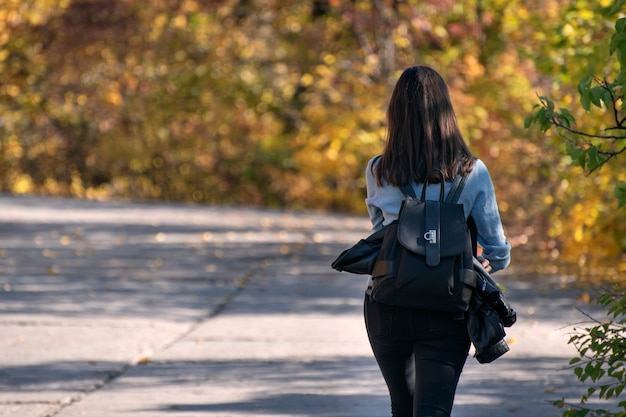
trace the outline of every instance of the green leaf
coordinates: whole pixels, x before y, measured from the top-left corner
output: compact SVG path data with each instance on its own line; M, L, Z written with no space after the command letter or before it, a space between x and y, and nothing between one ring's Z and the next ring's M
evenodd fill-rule
M590 90L591 96L591 102L596 106L601 108L601 104L603 95L606 90L603 88L599 86L597 86Z
M573 115L570 113L568 109L562 107L561 112L561 118L568 127L575 123L575 119Z
M566 153L570 156L572 160L572 164L580 166L584 168L586 164L586 154L585 150L577 146L573 142L568 142L565 149ZM578 341L581 337L572 337L570 343L574 341ZM581 354L585 354L584 353L581 349Z
M576 357L572 358L569 362L570 365L572 365L581 361L582 359L579 357Z
M588 166L590 170L594 170L595 169L600 165L598 157L598 150L596 147L592 147L587 151L588 159Z
M583 94L585 92L590 89L591 84L593 80L593 76L587 75L582 78L581 79L578 85L578 89L579 93Z
M574 374L578 377L579 381L582 377L583 373L583 368L581 367L576 367L574 370Z
M586 380L586 376L587 377L591 378L592 381L597 381L603 376L604 372L602 368L602 363L597 363L594 365L593 363L589 363L585 366L584 370L584 374L583 376ZM602 395L602 391L601 389L601 393Z
M606 391L605 396L604 398L609 399L613 397L615 392L615 388L611 387L613 388L610 388Z
M589 75L582 77L578 85L578 91L580 95L580 101L582 106L586 111L590 111L590 105L592 97L591 98L590 92L591 84L593 80L593 77Z
M626 33L626 18L621 18L617 20L615 24L615 29L617 33Z
M582 106L587 112L588 110L589 112L592 99L591 93L588 91L583 92L585 93L581 93L580 101Z
M600 98L602 102L604 102L606 108L613 108L614 104L613 99L613 97L611 93L612 92L605 88L604 87L603 92L603 93ZM609 86L610 88L613 86Z
M552 125L551 117L552 117L553 112L549 110L550 109L544 107L539 110L535 116L537 121L539 122L541 130L544 132L548 130Z
M621 11L623 6L626 2L623 0L618 0L613 2L611 6L606 8L602 9L603 14L607 16L612 16L616 14Z
M626 66L626 42L622 42L619 46L617 50L617 57L619 62L622 66Z
M621 46L624 41L626 37L624 33L622 33L616 32L611 38L609 46L609 51L611 55Z
M565 149L566 153L573 159L571 160L577 160L579 157L582 150L576 146L575 145L575 144L571 142L567 142ZM571 343L581 338L577 335L575 335L570 337L570 343Z
M524 124L524 128L527 129L531 127L535 121L535 117L536 117L533 113L525 118Z
M587 160L587 152L583 150L582 149L576 161L577 164L584 169L585 169Z

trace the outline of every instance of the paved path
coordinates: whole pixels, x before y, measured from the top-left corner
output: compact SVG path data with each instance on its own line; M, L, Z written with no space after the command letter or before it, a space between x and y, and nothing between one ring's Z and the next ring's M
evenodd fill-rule
M0 416L23 417L136 417L255 416L378 417L389 416L386 390L367 343L361 315L365 278L334 271L328 266L336 254L369 232L364 217L264 210L161 204L102 203L73 200L0 196ZM574 353L566 338L571 325L583 319L574 306L590 307L578 302L576 291L558 289L560 282L546 278L531 282L515 279L515 265L498 277L509 289L508 296L518 312L519 322L507 332L512 351L491 365L481 365L470 357L459 388L453 417L504 416L517 417L561 415L548 401L581 392L570 371L562 370Z

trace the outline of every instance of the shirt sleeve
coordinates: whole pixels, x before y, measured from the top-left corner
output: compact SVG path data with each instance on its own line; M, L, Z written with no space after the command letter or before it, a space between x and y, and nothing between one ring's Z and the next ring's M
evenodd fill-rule
M493 272L506 268L510 262L510 245L506 240L500 217L493 184L487 169L482 162L478 161L475 167L476 173L475 181L481 186L477 190L470 214L474 220L477 228L477 239L483 250L483 256L490 261Z
M383 226L384 217L381 208L371 203L375 200L376 194L379 188L373 175L371 168L375 159L375 158L368 163L365 174L366 178L367 197L366 201L366 205L372 226L372 231L379 231Z

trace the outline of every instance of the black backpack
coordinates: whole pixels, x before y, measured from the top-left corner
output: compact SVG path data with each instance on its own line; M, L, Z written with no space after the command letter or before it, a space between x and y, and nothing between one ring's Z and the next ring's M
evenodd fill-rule
M370 296L371 300L386 304L451 312L462 312L467 311L476 282L473 261L473 247L472 236L464 215L463 205L457 203L465 182L466 178L460 175L455 178L452 188L444 202L444 176L442 171L436 170L429 178L435 175L440 177L440 195L438 201L426 201L425 194L429 181L425 181L419 201L410 186L401 187L405 196L400 209L398 220L386 226L380 250L373 266L372 275L373 284Z

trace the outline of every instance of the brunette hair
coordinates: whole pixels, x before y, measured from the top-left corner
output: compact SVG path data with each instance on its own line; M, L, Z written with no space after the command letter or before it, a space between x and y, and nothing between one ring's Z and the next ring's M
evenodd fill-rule
M435 169L441 169L446 180L452 180L458 173L467 174L473 169L474 159L459 129L447 86L442 77L434 69L423 66L414 66L406 69L397 82L392 94L387 113L387 141L378 163L372 171L379 185L387 184L397 186L408 184L412 181L422 184Z

